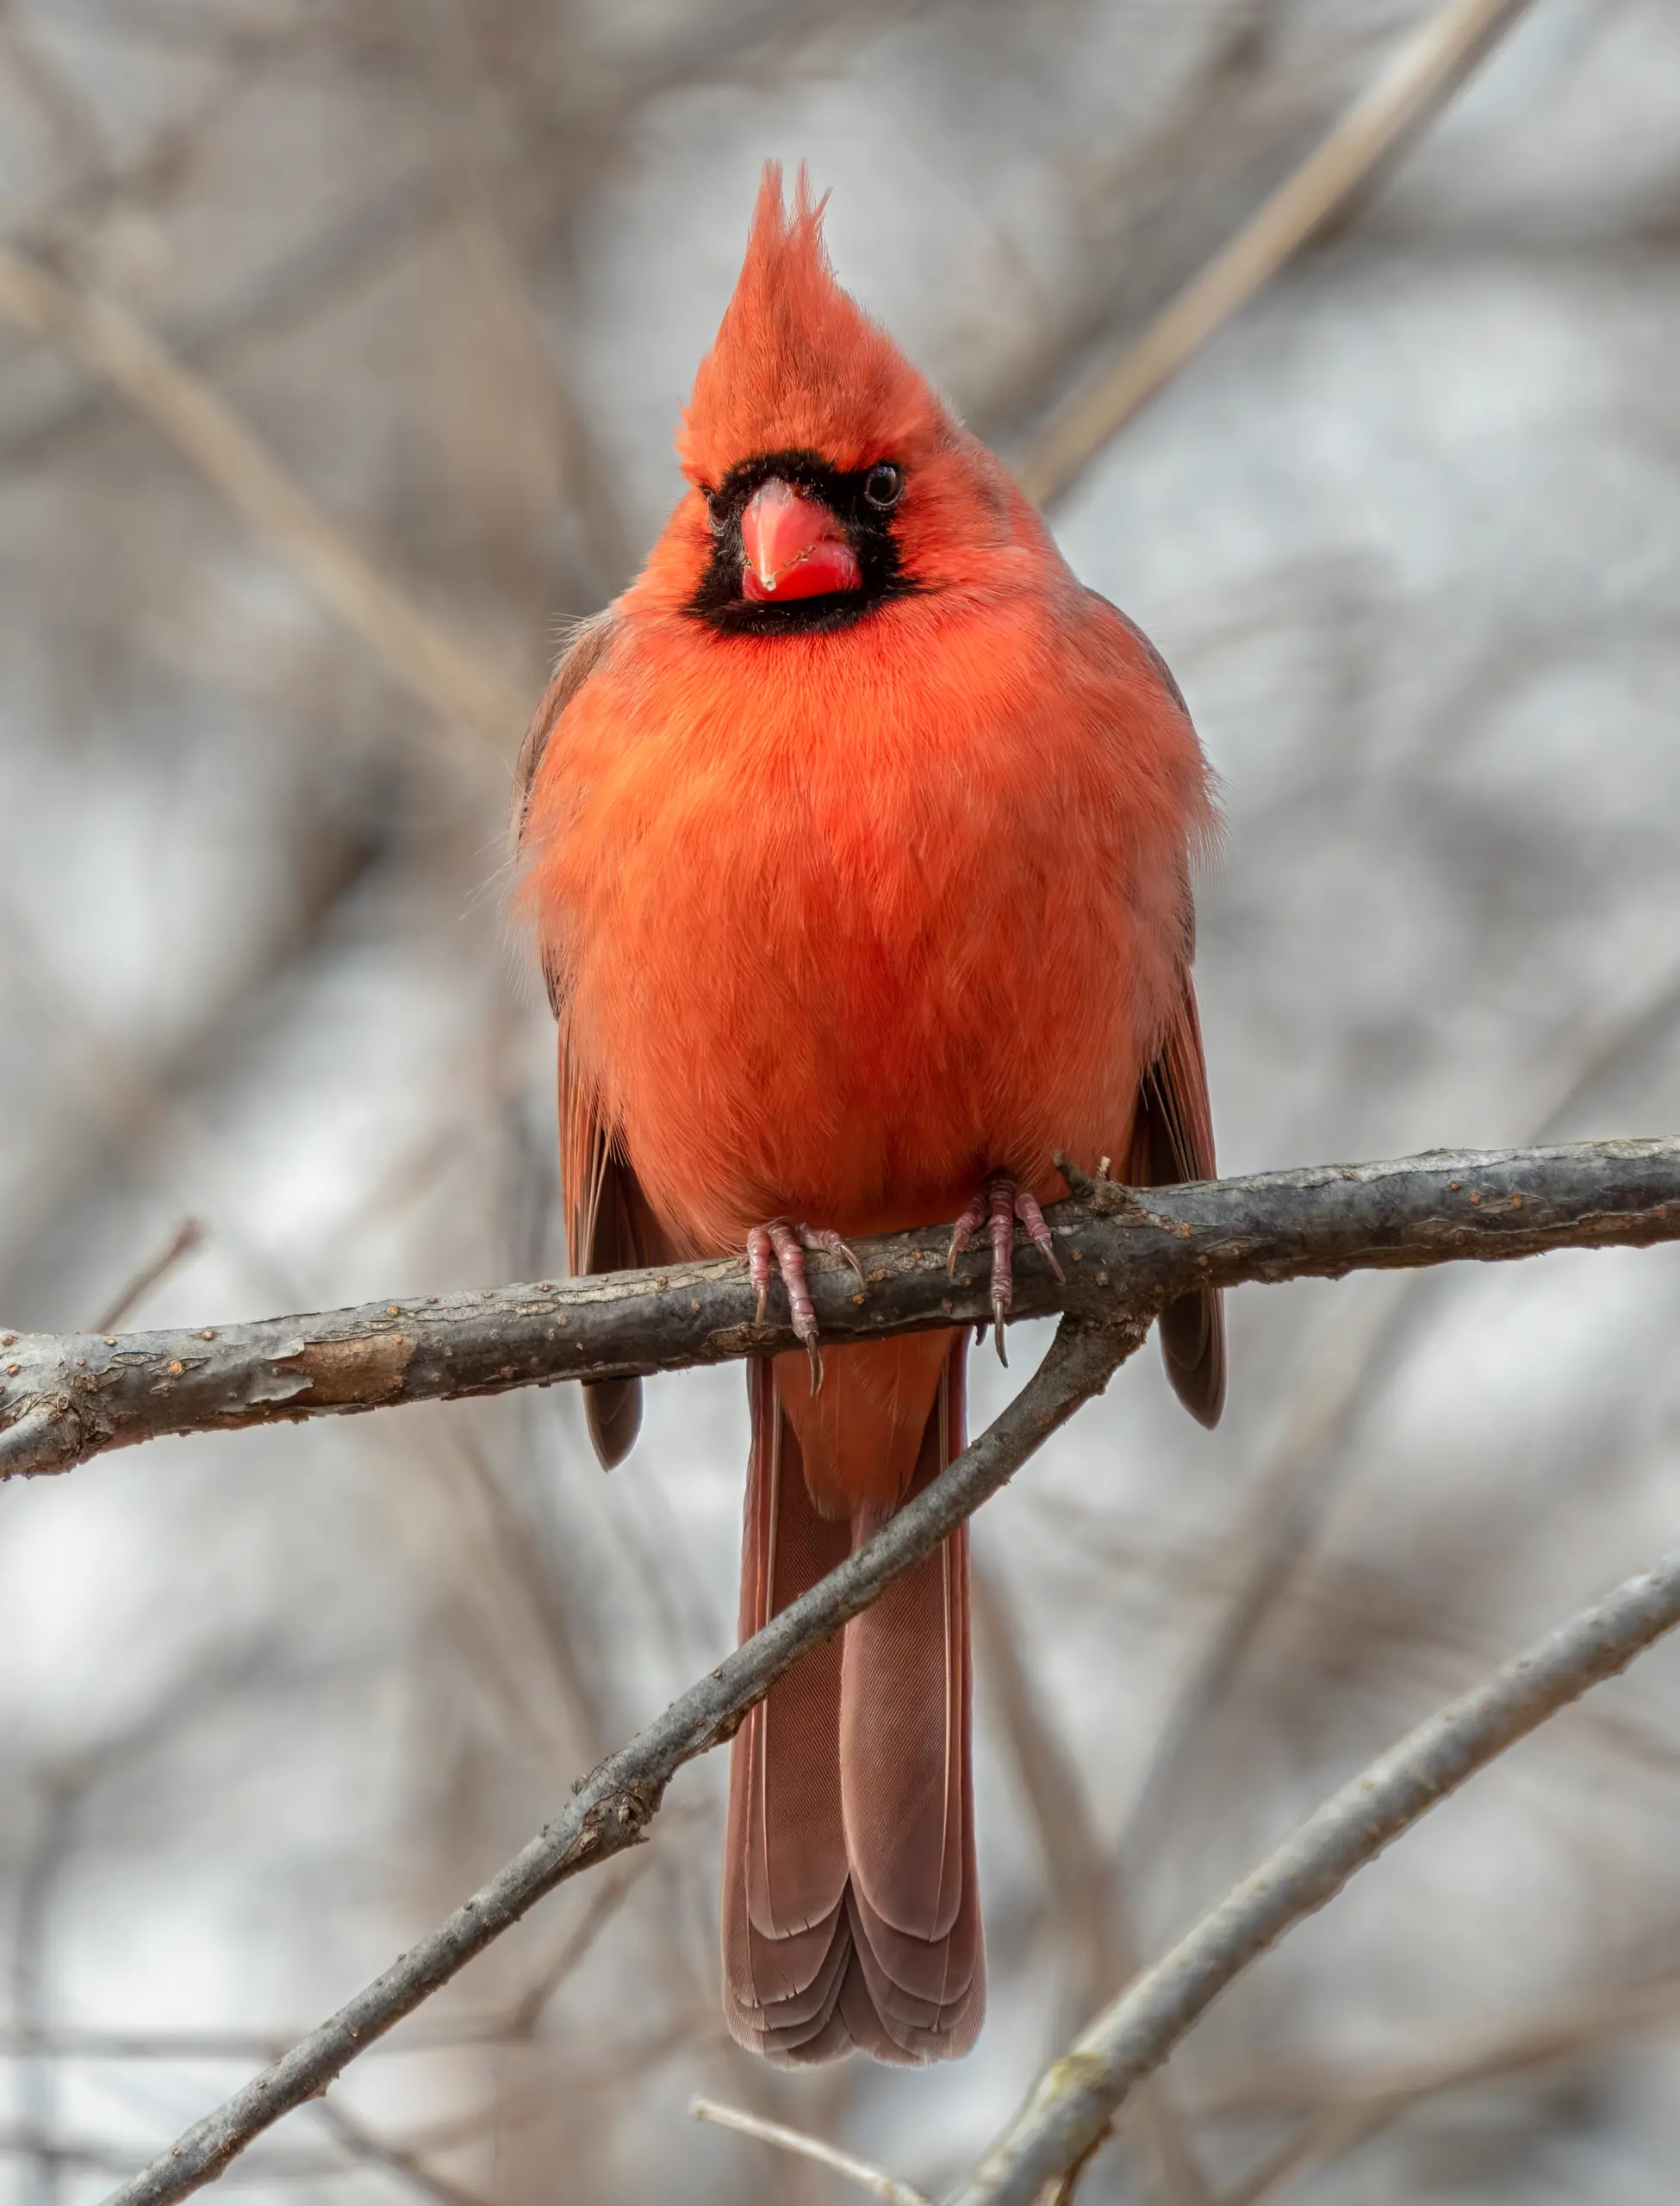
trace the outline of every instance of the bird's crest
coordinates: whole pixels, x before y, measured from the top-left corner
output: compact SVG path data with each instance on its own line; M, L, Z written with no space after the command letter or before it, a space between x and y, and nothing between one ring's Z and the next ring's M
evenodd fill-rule
M715 486L742 461L767 453L812 451L840 472L863 467L888 454L901 456L944 439L947 416L930 387L836 280L821 232L824 200L813 203L802 166L790 213L784 205L781 165L768 162L763 171L744 262L713 346L699 369L675 445L685 474L699 486Z

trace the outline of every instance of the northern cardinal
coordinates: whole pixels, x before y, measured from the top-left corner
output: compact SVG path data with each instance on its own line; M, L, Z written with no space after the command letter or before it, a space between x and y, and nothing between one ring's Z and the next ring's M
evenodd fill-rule
M536 714L518 772L526 895L557 1019L563 1195L573 1268L587 1274L744 1249L763 1299L779 1274L806 1350L748 1365L751 1426L740 1617L744 1636L833 1567L963 1447L964 1333L936 1331L831 1350L821 1376L804 1251L943 1218L989 1235L999 1347L1017 1221L1054 1263L1039 1203L1060 1191L1052 1151L1147 1186L1212 1175L1214 1154L1194 994L1190 860L1211 828L1207 770L1177 686L1142 633L1073 576L1007 473L835 281L803 176L790 213L775 167L765 170L742 272L676 439L688 487L638 580L574 639ZM961 1532L773 1689L733 1742L722 1914L725 2010L737 2039L781 2064L820 2061L857 2046L887 2062L919 2063L968 2051L982 2023L985 1974L974 1838L967 1536ZM1224 1357L1217 1298L1204 1293L1173 1306L1160 1326L1172 1384L1204 1424L1220 1414ZM620 1461L639 1426L639 1381L596 1383L586 1411L603 1463Z

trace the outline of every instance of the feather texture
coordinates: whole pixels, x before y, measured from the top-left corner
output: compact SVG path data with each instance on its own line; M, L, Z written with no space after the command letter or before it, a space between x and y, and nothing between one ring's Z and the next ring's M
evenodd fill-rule
M1186 969L1179 1006L1142 1083L1125 1177L1134 1187L1163 1186L1213 1178L1216 1170L1202 1040L1194 991ZM1216 1291L1204 1290L1169 1305L1159 1321L1162 1351L1171 1383L1183 1405L1205 1426L1216 1425L1223 1410L1225 1388L1225 1351L1222 1298Z
M984 2018L984 1958L975 1868L971 1764L968 1546L965 1529L779 1684L742 1726L732 1748L723 1907L725 2014L737 2039L781 2065L805 2065L859 2047L887 2062L918 2064L968 2050ZM818 1510L783 1393L804 1387L804 1364L789 1358L751 1368L753 1431L743 1559L740 1631L746 1636L837 1563L892 1511L878 1502L846 1517ZM909 1484L915 1492L961 1447L963 1342L939 1336L940 1357ZM848 1349L831 1354L829 1386L846 1387Z

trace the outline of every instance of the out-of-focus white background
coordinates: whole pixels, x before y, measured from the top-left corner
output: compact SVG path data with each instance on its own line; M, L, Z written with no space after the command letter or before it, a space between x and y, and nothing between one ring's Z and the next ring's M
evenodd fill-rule
M1197 268L1427 12L1416 0L14 0L0 12L0 240L142 320L458 647L534 699L560 627L623 584L675 494L671 427L732 283L761 159L809 160L842 278L1005 452ZM1229 843L1201 886L1200 985L1224 1168L1672 1127L1680 1048L1680 15L1669 0L1541 0L1429 136L1122 435L1057 513L1068 558L1149 630L1179 676L1223 785ZM980 2050L941 2072L771 2075L723 2035L712 1956L722 1759L685 1773L643 1854L551 1900L420 2020L236 2165L223 2187L289 2202L836 2201L835 2178L687 2120L696 2089L795 2121L936 2190L976 2152L1105 1981L1123 1917L1151 1951L1342 1775L1542 1626L1676 1540L1677 1262L1664 1250L1237 1294L1228 1418L1204 1436L1143 1357L981 1517L980 1847L994 1988ZM550 1023L504 907L510 750L429 708L302 587L277 542L66 351L8 324L0 337L0 1318L15 1328L85 1327L190 1215L206 1234L128 1321L196 1324L557 1269ZM0 1495L0 2173L18 2206L77 2206L241 2081L269 2040L319 2019L518 1847L588 1766L729 1643L745 1436L738 1372L658 1380L638 1451L609 1482L551 1394L154 1445ZM1216 2192L1324 2202L1663 2202L1680 2151L1680 1660L1661 1650L1484 1777L1245 1979L1167 2071L1175 2116ZM1120 2140L1089 2171L1086 2201L1165 2197L1153 2153ZM1060 1754L1062 1792L1015 1753L1023 1692ZM1069 1879L1067 1785L1104 1878Z

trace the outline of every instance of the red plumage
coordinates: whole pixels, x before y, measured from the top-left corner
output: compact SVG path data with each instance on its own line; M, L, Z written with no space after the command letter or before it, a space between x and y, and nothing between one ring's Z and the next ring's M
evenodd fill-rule
M1189 862L1212 824L1204 763L1175 685L1143 637L1072 575L1006 473L834 281L802 183L791 217L768 170L740 281L686 414L677 447L690 484L638 581L573 645L538 714L520 765L525 885L560 1025L563 1172L573 1267L584 1272L734 1249L772 1217L859 1235L955 1217L990 1175L1049 1200L1056 1147L1091 1170L1106 1156L1140 1184L1210 1175L1214 1156L1193 993ZM777 2060L820 2059L856 2043L886 2059L920 2060L967 2049L980 2025L984 1968L974 1866L966 1540L961 1536L776 1688L735 1742L724 1910L725 2007L736 2035ZM961 1447L962 1337L927 1334L831 1352L820 1393L796 1356L756 1367L741 1623L750 1632L832 1565ZM1199 1296L1168 1312L1162 1334L1174 1385L1204 1422L1217 1417L1224 1382L1217 1303ZM590 1422L605 1461L618 1461L635 1435L638 1388L630 1381L590 1390Z

